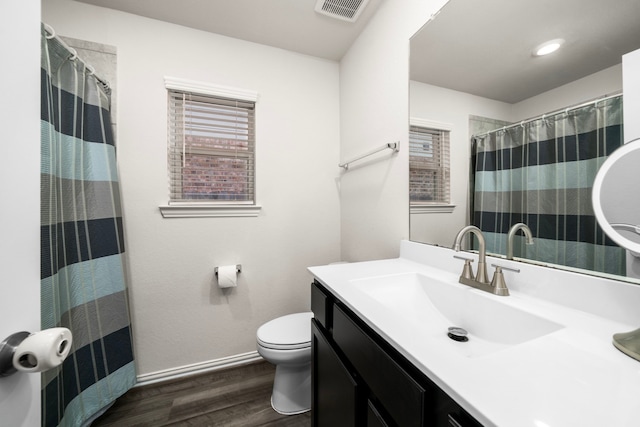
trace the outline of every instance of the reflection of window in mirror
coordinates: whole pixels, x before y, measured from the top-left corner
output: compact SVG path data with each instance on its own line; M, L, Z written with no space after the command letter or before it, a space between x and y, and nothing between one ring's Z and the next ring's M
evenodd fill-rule
M411 208L434 207L451 206L450 187L450 163L449 159L450 145L450 126L443 124L420 120L412 118L410 123L409 142L409 191Z

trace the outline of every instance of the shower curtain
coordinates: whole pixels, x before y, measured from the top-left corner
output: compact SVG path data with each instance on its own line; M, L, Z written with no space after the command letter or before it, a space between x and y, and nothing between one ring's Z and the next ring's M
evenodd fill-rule
M132 386L136 380L124 269L124 249L122 217L113 135L109 113L110 99L108 88L55 37L48 34L42 25L41 50L41 325L42 329L59 326L70 328L73 335L73 344L71 352L61 367L42 374L42 426L77 426L86 425Z
M533 260L608 273L625 275L625 252L606 236L596 221L591 203L591 192L596 173L607 156L623 143L622 99L621 95L509 127L472 138L472 223L481 229L486 238L488 252L506 254L506 236L513 223L524 222L531 228L535 239L535 245L524 245L524 238L517 234L514 255Z

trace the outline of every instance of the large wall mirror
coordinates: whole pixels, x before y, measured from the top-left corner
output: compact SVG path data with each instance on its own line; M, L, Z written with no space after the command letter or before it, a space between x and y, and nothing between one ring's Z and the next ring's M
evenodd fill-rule
M640 3L636 0L617 0L615 6L601 0L541 0L534 2L523 0L450 0L411 40L410 75L410 146L411 178L410 240L450 247L457 230L471 223L478 224L491 242L490 251L504 256L506 252L506 234L511 225L523 221L534 231L535 245L524 245L525 236L517 236L516 259L627 277L628 254L599 229L591 203L591 188L597 172L609 154L624 143L622 115L622 55L640 49ZM533 51L548 41L560 40L560 50L545 56L536 56ZM448 190L436 190L435 195L421 193L426 181L418 176L429 168L427 187L437 189L442 180L450 179ZM448 169L433 161L448 160ZM449 144L449 151L439 148L442 142Z

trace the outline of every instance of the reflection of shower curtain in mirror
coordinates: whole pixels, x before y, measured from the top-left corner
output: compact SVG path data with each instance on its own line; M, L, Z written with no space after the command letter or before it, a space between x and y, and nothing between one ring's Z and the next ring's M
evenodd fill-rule
M599 167L609 154L623 143L622 95L615 97L472 138L472 169L473 201L472 223L480 228L486 236L488 252L506 254L506 234L513 224L524 221L531 229L535 239L535 245L524 245L524 237L517 235L514 256L545 262L615 274L625 275L625 252L606 236L596 221L591 202L591 189Z
M56 37L48 38L43 28L41 50L41 328L60 326L69 328L73 335L72 349L62 366L42 374L42 426L83 426L135 384L136 379L131 338L131 324L128 309L124 270L124 249L122 215L113 136L109 110L110 98L93 74L81 61L70 59L72 55Z

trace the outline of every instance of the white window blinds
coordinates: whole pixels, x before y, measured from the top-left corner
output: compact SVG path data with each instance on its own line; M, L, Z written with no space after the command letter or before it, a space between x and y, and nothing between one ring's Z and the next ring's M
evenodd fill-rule
M197 201L250 204L255 204L255 102L207 95L196 94L183 91L169 90L168 129L168 153L170 192L170 200L184 202Z
M450 198L449 131L415 126L410 126L409 145L410 179L410 203L414 206L433 204L450 204Z

